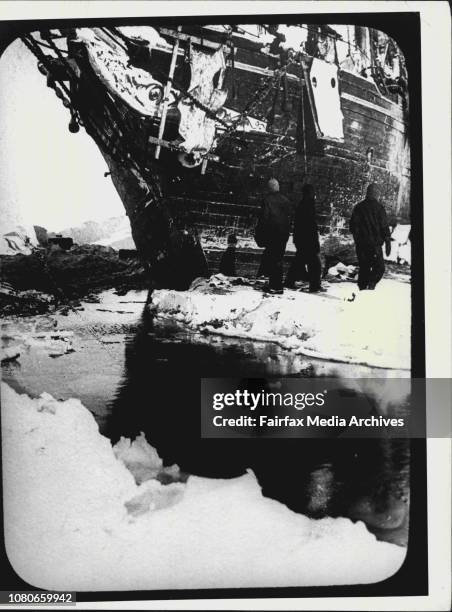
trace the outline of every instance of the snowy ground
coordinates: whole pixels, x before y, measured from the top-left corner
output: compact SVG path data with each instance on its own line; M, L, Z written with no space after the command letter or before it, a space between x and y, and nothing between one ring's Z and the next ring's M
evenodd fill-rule
M314 294L298 291L286 290L283 296L268 296L253 286L232 285L226 276L217 275L208 280L195 281L189 291L181 292L166 290L156 291L153 296L153 304L157 317L175 319L195 329L201 329L208 333L251 339L273 341L292 351L312 357L377 367L408 371L410 367L411 301L409 282L402 282L397 278L384 278L374 291L359 291L355 282L324 282L326 293Z
M134 445L123 439L113 448L108 440L100 435L94 419L78 400L57 401L47 394L36 400L19 394L2 384L2 430L5 530L7 553L16 572L33 586L61 590L95 590L260 587L374 583L393 575L403 562L407 549L375 539L362 522L355 523L344 518L314 520L293 512L280 503L263 497L253 473L229 481L190 477L187 482L177 482L178 468L163 468L156 452L141 437ZM158 479L164 471L176 481L163 486Z

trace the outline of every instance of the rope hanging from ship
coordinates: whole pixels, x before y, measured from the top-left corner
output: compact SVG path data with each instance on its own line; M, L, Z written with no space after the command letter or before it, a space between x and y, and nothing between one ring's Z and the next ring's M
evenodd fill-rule
M163 82L168 81L174 89L178 91L179 98L187 98L193 106L203 111L207 117L215 121L222 129L215 137L214 148L218 148L226 139L236 139L242 146L247 146L246 139L238 133L246 118L274 92L274 96L269 125L271 125L277 99L280 94L281 86L283 94L282 109L287 108L288 98L287 69L295 64L299 64L299 59L293 54L288 53L280 57L282 65L266 78L262 82L237 116L233 120L225 121L222 109L216 112L201 102L177 79L170 77L156 67L153 67L153 74ZM40 34L48 43L36 40L30 35L31 42L23 38L24 42L43 64L47 57L40 48L41 45L53 50L77 82L77 78L67 57L63 56L64 51L55 45L50 35ZM65 83L49 83L54 89L56 94L71 113L70 131L78 131L78 125L84 124L74 102L74 97L64 84ZM134 42L117 29L102 28L103 32L113 41L129 54ZM230 51L230 65L232 84L232 96L234 96L236 86L234 77L235 69L233 31L231 26L224 41L218 48L228 46ZM136 172L142 173L143 169L134 160L133 142L127 142L127 147L121 146L122 152L117 150L122 162L133 167ZM113 132L119 132L118 127L124 127L122 118L113 101L108 108L111 117L110 127ZM375 63L371 71L377 86L387 94L383 69ZM272 144L275 153L278 149L287 155L291 148L280 144L287 134L282 133ZM88 126L104 143L108 140L92 121ZM171 150L180 150L177 143L166 142L165 147ZM265 160L266 154L264 150L254 161ZM201 152L200 157L207 160L212 155ZM150 189L156 192L153 197L158 196L158 185ZM152 173L145 177L152 184L153 180ZM346 42L327 33L325 36ZM45 69L50 75L53 67L49 66ZM188 36L188 53L192 39ZM307 30L309 27L297 24ZM352 45L361 51L357 45Z
M223 120L218 112L214 112L210 108L203 104L194 96L177 80L172 77L171 79L173 86L179 90L180 94L189 98L195 106L204 111L209 118L213 119L226 128L225 132L218 137L222 139L230 135L237 130L244 117L248 114L261 102L265 99L280 80L283 75L286 79L287 73L287 69L292 65L296 63L294 59L290 59L273 73L273 78L269 77L262 84L239 115L231 122L227 122ZM230 50L232 75L234 73L235 68L234 61L234 44L232 38L232 31L230 31L225 42L221 44L217 50L222 47L229 46ZM133 45L134 43L126 36L114 28L115 34L129 45ZM163 80L168 79L168 75L154 66L153 73ZM190 48L191 40L189 39L187 47L188 53ZM234 81L233 79L232 97L234 97Z
M37 58L39 63L46 72L48 85L53 88L58 98L62 100L65 107L69 108L71 115L71 121L69 125L70 132L77 132L76 124L83 126L92 131L95 136L108 147L109 141L108 135L96 125L94 121L90 120L89 116L85 115L86 126L81 118L79 110L74 103L74 96L62 80L58 81L51 76L52 68L47 57L40 48L40 42L36 41L32 36L23 36L21 39L27 47ZM140 175L143 173L143 169L136 163L130 151L120 150L125 148L120 146L113 151L111 147L109 152L124 165ZM108 104L108 110L111 115L110 127L113 132L121 132L121 127L123 128L122 133L125 133L124 124L123 120L114 103ZM50 47L62 62L75 82L77 77L70 63L62 56L61 51L49 36L48 42ZM161 197L161 192L158 186L153 179L149 172L146 180L152 197L157 199ZM130 147L134 143L127 143ZM117 143L122 143L120 138Z
M295 62L290 61L285 65L274 71L273 75L264 80L259 88L245 106L241 113L231 122L226 122L221 116L200 102L176 79L172 79L172 85L179 90L180 95L188 97L192 103L225 128L223 132L216 137L216 146L228 138L238 138L241 144L246 145L245 139L237 134L239 128L244 120L258 105L262 103L279 84L282 74L286 78L287 68ZM77 131L77 124L83 125L80 115L74 106L74 97L62 82L60 86L65 90L67 97L63 98L55 80L53 80L53 87L58 97L62 98L65 106L70 108L71 116L70 131ZM43 43L30 36L30 40L23 38L24 42L42 64L47 64L47 56L41 51L40 47ZM72 67L49 36L47 47L54 51L57 56L76 80ZM122 155L121 162L135 166L135 171L141 172L138 165L134 164L129 151ZM100 133L96 125L92 121L89 126L105 143L105 135ZM122 119L113 105L108 110L116 115L117 125L122 125ZM164 79L167 75L157 69L155 71L157 76ZM46 70L50 74L53 68L48 64ZM177 149L177 144L173 147L170 143L167 147L173 150ZM120 38L126 41L127 37L121 34ZM227 43L231 41L231 34L229 34ZM112 39L117 42L116 36L111 35ZM111 128L117 127L112 123Z
M168 77L165 73L157 68L153 68L153 73L161 79L162 81L169 80L176 89L185 97L189 98L192 103L198 108L205 112L208 117L227 127L229 124L220 118L221 117L207 106L203 104L184 87L181 82L172 77ZM126 40L131 44L133 44L133 42L115 29L115 31L121 39ZM127 52L130 48L126 48Z
M67 96L63 101L71 113L70 131L76 131L73 124L78 123L83 126L101 148L105 148L109 155L119 163L120 167L129 169L143 192L142 196L128 212L129 216L134 217L134 223L147 223L149 207L152 203L152 218L164 217L163 226L164 230L156 244L152 246L153 255L149 254L149 260L158 260L159 254L167 251L170 243L170 234L174 225L173 219L166 214L160 185L146 168L140 167L134 158L135 156L133 151L134 143L124 139L121 134L126 133L123 120L112 97L105 95L105 102L108 112L104 116L105 122L101 130L91 118L89 113L84 113L84 123L80 117L80 112L73 94L61 79L57 86L56 79L52 77L52 66L36 40L31 36L23 36L22 41L36 57L48 74L48 85L54 89L58 97L62 99L64 95L60 91L59 86ZM49 44L56 55L62 60L66 70L77 81L73 68L60 53L50 38ZM108 130L113 134L118 134L116 145L113 150ZM145 257L143 261L147 264Z

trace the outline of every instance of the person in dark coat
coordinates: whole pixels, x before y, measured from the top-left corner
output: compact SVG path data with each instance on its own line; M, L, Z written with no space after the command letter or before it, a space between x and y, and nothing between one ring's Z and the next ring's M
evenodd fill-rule
M227 276L236 276L236 252L237 238L235 234L230 234L227 241L228 245L226 250L223 254L220 263L219 268L219 272Z
M293 239L296 249L296 254L293 260L286 279L286 286L293 289L295 281L300 279L309 281L309 288L310 292L316 292L321 290L321 270L319 237L315 209L315 198L314 187L309 184L303 186L302 195L302 199L298 205L295 213Z
M291 205L288 199L279 192L279 182L275 179L270 179L268 183L268 192L263 198L260 217L256 231L260 234L256 239L259 245L265 247L258 275L269 275L269 285L264 289L271 293L283 294L283 260L291 226Z
M378 199L378 189L376 184L370 184L367 189L366 198L354 207L350 221L350 230L354 238L359 267L358 286L360 290L373 290L384 275L385 268L382 249L384 243L386 255L389 256L391 251L391 240L389 226L385 209Z

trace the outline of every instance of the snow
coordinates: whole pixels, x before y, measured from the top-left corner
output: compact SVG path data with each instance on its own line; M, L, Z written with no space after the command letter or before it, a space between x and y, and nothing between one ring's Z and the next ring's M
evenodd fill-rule
M8 558L19 576L35 587L60 590L111 590L286 586L368 583L384 580L396 572L404 560L406 549L376 539L361 522L356 523L344 518L314 520L293 512L280 503L264 497L252 472L230 480L217 480L189 477L185 484L177 481L164 486L153 476L162 468L156 452L141 435L137 442L123 440L114 448L99 432L94 419L78 400L57 401L46 393L36 400L19 394L2 384L2 431L4 494L5 539ZM126 464L140 462L151 471L139 485Z
M327 274L330 276L335 277L342 280L353 278L357 275L358 270L356 266L350 265L348 266L340 262L329 269Z
M150 26L122 26L117 28L121 33L130 38L139 42L146 42L150 48L161 46L165 48L168 47L168 43L159 34L157 30Z
M34 247L36 247L38 243L34 227L30 224L24 225L7 225L9 219L2 220L2 233L0 236L0 255L14 255L19 253L22 254L27 255L31 253Z
M133 475L137 484L153 479L169 481L176 481L181 479L181 474L178 465L167 466L163 466L163 462L159 456L155 448L147 443L144 433L142 431L139 436L133 441L127 438L121 437L119 441L113 448L114 453L116 458L122 462Z
M3 339L9 338L21 342L14 348L18 351L16 356L19 356L22 349L26 349L30 347L35 347L46 352L49 356L58 357L74 351L75 350L72 343L72 339L74 335L73 331L59 330L54 330L50 332L32 330L24 332L17 329L13 329L8 332L3 332ZM3 354L8 357L12 351L12 347L7 347L2 349Z
M158 317L177 320L193 328L220 335L276 342L283 347L307 356L376 367L405 370L410 368L410 284L393 279L383 279L374 291L360 291L353 282L330 283L324 282L327 292L318 294L311 294L298 291L286 290L283 296L267 296L252 286L234 286L222 274L203 281L195 280L190 291L180 292L168 290L154 291L152 307Z
M389 256L385 256L385 260L411 265L411 242L407 239L412 225L404 224L397 224L391 234L391 252Z

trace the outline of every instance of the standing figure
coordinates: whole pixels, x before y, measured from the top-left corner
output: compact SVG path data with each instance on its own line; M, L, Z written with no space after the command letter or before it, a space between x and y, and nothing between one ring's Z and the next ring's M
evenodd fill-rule
M263 198L261 211L255 235L258 246L265 247L258 275L265 274L269 276L269 283L265 290L273 294L283 294L283 259L290 232L291 218L291 205L288 199L279 192L279 182L275 179L270 179L268 183L268 192Z
M295 214L293 240L296 247L296 254L293 260L286 279L286 286L293 289L296 279L309 280L309 292L317 292L321 290L321 265L319 253L320 249L318 229L316 220L315 205L315 195L313 186L309 184L303 186L302 195L302 199L298 205Z
M235 234L229 234L227 242L227 249L223 254L220 261L219 270L220 273L226 276L236 276L236 252L237 238Z
M354 207L350 221L350 230L354 238L359 267L358 286L360 290L373 290L384 274L385 268L382 249L384 243L386 255L389 256L391 251L391 242L390 231L386 213L384 208L378 200L378 189L376 184L370 184L367 189L366 198Z

